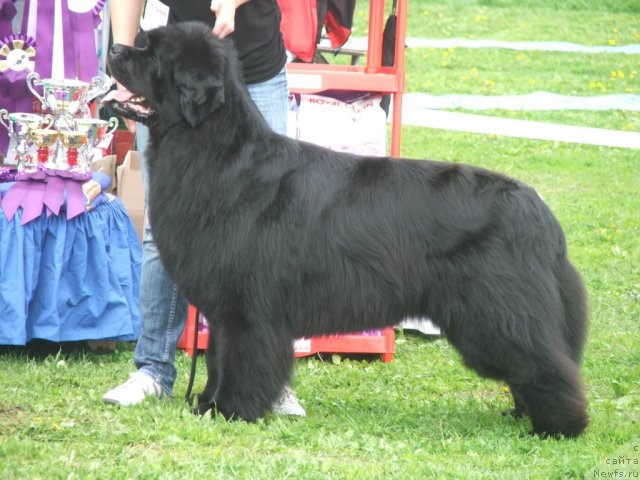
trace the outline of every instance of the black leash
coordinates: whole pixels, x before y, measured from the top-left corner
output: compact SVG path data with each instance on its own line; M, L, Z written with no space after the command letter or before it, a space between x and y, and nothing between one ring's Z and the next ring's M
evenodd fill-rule
M199 326L200 314L199 310L196 310L195 317L195 329L193 339L193 350L191 362L190 376L185 398L189 406L193 406L194 396L192 392L195 376L197 363L198 345Z

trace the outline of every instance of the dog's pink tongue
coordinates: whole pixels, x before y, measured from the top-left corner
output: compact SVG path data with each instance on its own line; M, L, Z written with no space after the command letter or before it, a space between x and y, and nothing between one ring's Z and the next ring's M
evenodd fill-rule
M117 90L113 90L107 93L102 101L105 102L110 102L114 101L119 102L125 102L131 99L134 95L133 93L125 89L119 89Z

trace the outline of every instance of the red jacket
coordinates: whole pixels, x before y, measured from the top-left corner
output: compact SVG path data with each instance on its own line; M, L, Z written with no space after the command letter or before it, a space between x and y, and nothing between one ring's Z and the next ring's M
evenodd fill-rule
M286 47L289 51L302 61L309 62L313 60L316 46L320 38L321 29L318 25L323 25L333 48L338 48L346 42L351 32L355 5L355 0L278 0L282 15L281 29Z

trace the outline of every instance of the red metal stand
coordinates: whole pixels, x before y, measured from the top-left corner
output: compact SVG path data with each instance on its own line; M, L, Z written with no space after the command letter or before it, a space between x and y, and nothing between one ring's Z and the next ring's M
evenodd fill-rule
M374 334L368 334L360 333L336 335L309 338L297 340L294 344L294 352L296 357L301 357L324 353L363 354L368 354L381 355L382 362L387 363L393 359L395 342L395 333L393 328L386 328Z
M197 311L195 307L189 304L188 308L186 325L177 345L180 348L184 349L189 356L193 356L194 350L193 346L194 340L195 330L198 324L197 315ZM206 350L209 342L209 331L199 333L197 346L198 350Z
M395 331L391 328L386 328L376 333L366 334L350 334L325 336L299 340L294 343L294 353L296 357L301 357L324 353L365 354L381 355L382 361L386 363L393 359L394 351ZM177 347L184 349L189 356L193 356L194 351L193 344L195 329L198 324L197 317L197 310L191 304L188 308L186 325ZM210 335L209 331L200 331L198 338L197 350L206 350Z
M367 58L366 66L337 65L298 63L287 64L287 76L290 90L296 93L316 93L326 90L342 90L380 92L393 95L392 126L390 155L396 157L400 156L401 134L402 100L405 83L405 44L407 13L407 0L397 0L397 27L394 66L381 66L384 24L386 20L384 0L370 0Z

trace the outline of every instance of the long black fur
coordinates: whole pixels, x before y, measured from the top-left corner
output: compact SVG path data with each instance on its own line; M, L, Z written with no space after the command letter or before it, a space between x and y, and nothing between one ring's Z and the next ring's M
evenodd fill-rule
M214 406L225 416L253 421L267 413L291 375L293 360L292 339L393 326L408 316L428 316L437 324L471 369L483 376L508 382L516 402L516 413L530 415L535 434L577 436L589 423L579 368L587 324L586 296L582 281L568 259L564 234L554 215L533 189L505 176L472 166L431 161L365 157L340 153L272 133L245 90L232 43L215 39L205 25L191 23L154 29L138 47L114 46L109 60L113 75L133 92L145 96L155 113L147 119L151 136L149 151L150 219L165 268L190 302L198 307L214 325L207 356L208 382L199 399L202 413Z

